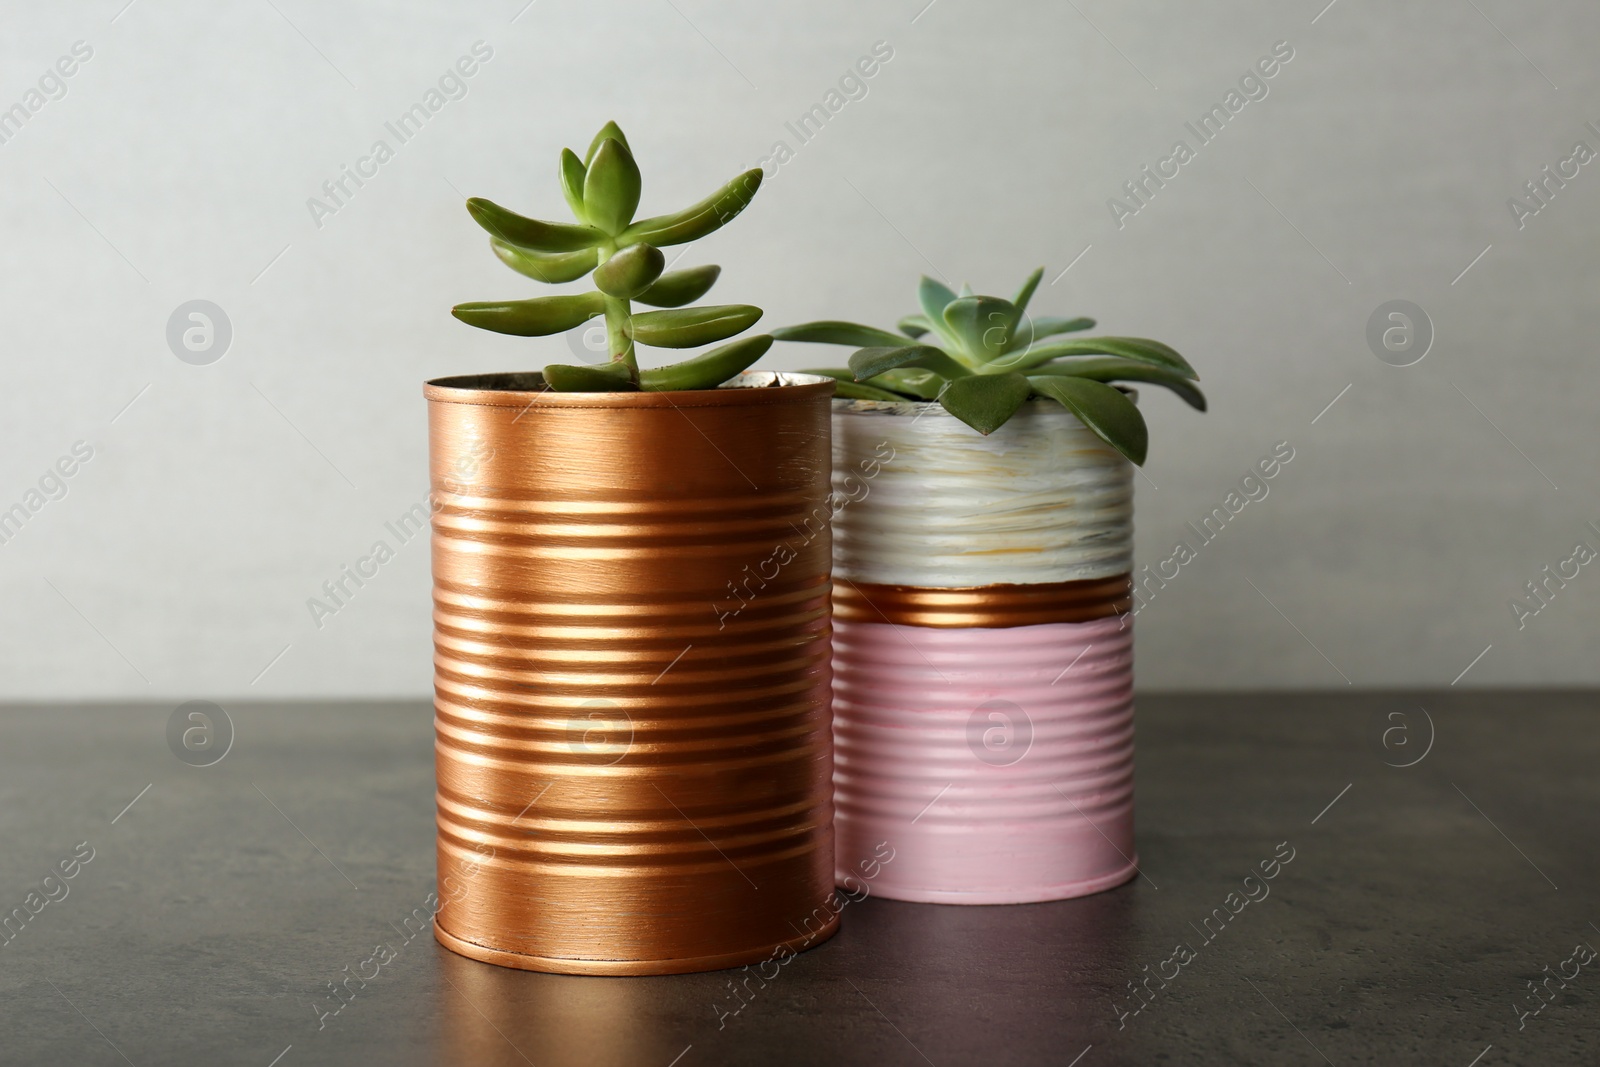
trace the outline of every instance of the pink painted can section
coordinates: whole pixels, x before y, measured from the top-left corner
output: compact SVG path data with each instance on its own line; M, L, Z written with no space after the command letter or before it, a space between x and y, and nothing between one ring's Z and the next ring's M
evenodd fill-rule
M984 629L936 628L836 621L833 651L836 867L841 881L885 841L895 852L871 884L873 894L908 901L983 904L1018 903L1071 898L1106 890L1137 875L1133 820L1132 630L1123 616L1085 622Z

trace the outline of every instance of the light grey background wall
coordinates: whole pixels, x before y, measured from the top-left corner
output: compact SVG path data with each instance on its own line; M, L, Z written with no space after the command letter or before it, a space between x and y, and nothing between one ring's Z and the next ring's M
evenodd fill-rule
M736 3L689 0L317 4L302 0L102 0L70 5L6 4L0 108L19 102L0 145L5 391L0 397L0 509L23 504L27 521L0 546L0 697L169 698L426 693L430 681L427 549L384 528L425 494L424 377L537 366L567 354L562 338L528 342L475 332L446 315L454 301L527 294L533 287L495 262L460 201L481 194L536 214L561 215L554 159L615 117L643 162L647 213L681 207L785 142L791 151L747 213L684 260L723 263L722 299L761 304L773 325L826 315L887 324L909 311L919 272L1008 294L1032 266L1048 265L1039 311L1097 316L1107 331L1165 338L1201 368L1212 413L1146 392L1154 447L1137 499L1140 563L1157 564L1280 441L1295 457L1140 613L1139 680L1144 687L1440 686L1535 685L1600 682L1600 563L1584 566L1520 626L1510 601L1585 542L1600 549L1596 352L1600 162L1531 200L1522 186L1600 139L1600 91L1593 58L1600 8L1551 0L1322 0ZM1420 363L1391 367L1368 348L1368 317L1395 298L1421 306L1435 337ZM233 335L221 360L194 366L173 355L168 317L197 298L223 308ZM306 600L382 538L397 553L346 607L315 626ZM1294 54L1206 145L1187 130L1280 41ZM879 42L893 55L807 144L788 128ZM407 144L384 130L475 45L491 54ZM394 154L330 215L306 204L382 138ZM1195 154L1141 206L1120 189L1183 139ZM45 474L76 445L92 457L59 486ZM792 345L773 362L797 369L823 354Z

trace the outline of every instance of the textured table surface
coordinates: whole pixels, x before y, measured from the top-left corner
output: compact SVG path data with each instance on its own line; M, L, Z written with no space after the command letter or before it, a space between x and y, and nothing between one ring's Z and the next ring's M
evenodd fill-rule
M1146 696L1139 701L1138 835L1143 877L1098 897L1051 904L990 907L916 905L873 899L847 905L837 938L793 960L733 1015L728 972L661 978L562 977L509 971L460 959L402 925L433 889L431 718L424 704L231 705L233 748L213 767L188 767L168 750L168 707L0 708L0 915L24 908L0 950L0 1064L515 1064L554 1065L891 1064L1139 1064L1592 1064L1600 1062L1600 959L1581 964L1580 942L1600 949L1600 696L1583 693L1454 693ZM381 943L393 956L338 1015L318 1018L331 981L363 966ZM1293 850L1269 882L1244 877ZM65 860L73 878L44 881Z

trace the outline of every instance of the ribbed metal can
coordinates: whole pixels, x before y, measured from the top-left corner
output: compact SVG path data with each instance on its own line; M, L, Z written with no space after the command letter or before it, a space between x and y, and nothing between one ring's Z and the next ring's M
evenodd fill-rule
M934 404L834 401L835 574L834 698L836 849L839 878L886 840L897 856L873 884L874 893L891 899L974 904L1056 900L1101 891L1134 877L1132 641L1131 617L1132 467L1066 410L1050 402L1031 401L993 435L981 436Z
M441 379L428 383L432 500L439 903L434 932L443 945L472 958L523 969L592 974L661 974L737 966L816 944L835 930L830 789L829 683L830 593L829 380L749 371L721 389L671 393L558 393L541 391L538 375L500 374Z

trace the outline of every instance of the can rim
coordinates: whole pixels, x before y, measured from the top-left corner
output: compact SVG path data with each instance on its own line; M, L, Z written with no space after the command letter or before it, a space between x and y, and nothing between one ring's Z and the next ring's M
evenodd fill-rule
M497 407L564 409L590 409L681 408L747 406L798 402L831 396L836 382L825 376L793 372L745 371L714 389L643 392L555 392L543 390L543 375L538 372L499 372L446 376L424 382L424 396L431 402Z
M698 957L613 959L541 956L492 947L460 936L445 929L436 915L433 924L434 937L441 945L465 957L509 968L550 973L621 976L669 975L728 969L773 958L786 949L792 955L827 941L837 933L840 925L840 912L834 912L820 929L809 935L804 934L772 944L762 943L743 949Z
M940 417L955 418L935 400L915 400L911 399L888 401L834 397L832 401L833 414L886 415L890 416L919 415L930 413ZM1043 412L1051 408L1056 412L1069 417L1076 418L1070 411L1050 398L1041 396L1031 396L1023 404L1018 413ZM1138 389L1117 383L1110 383L1137 405L1139 398Z

